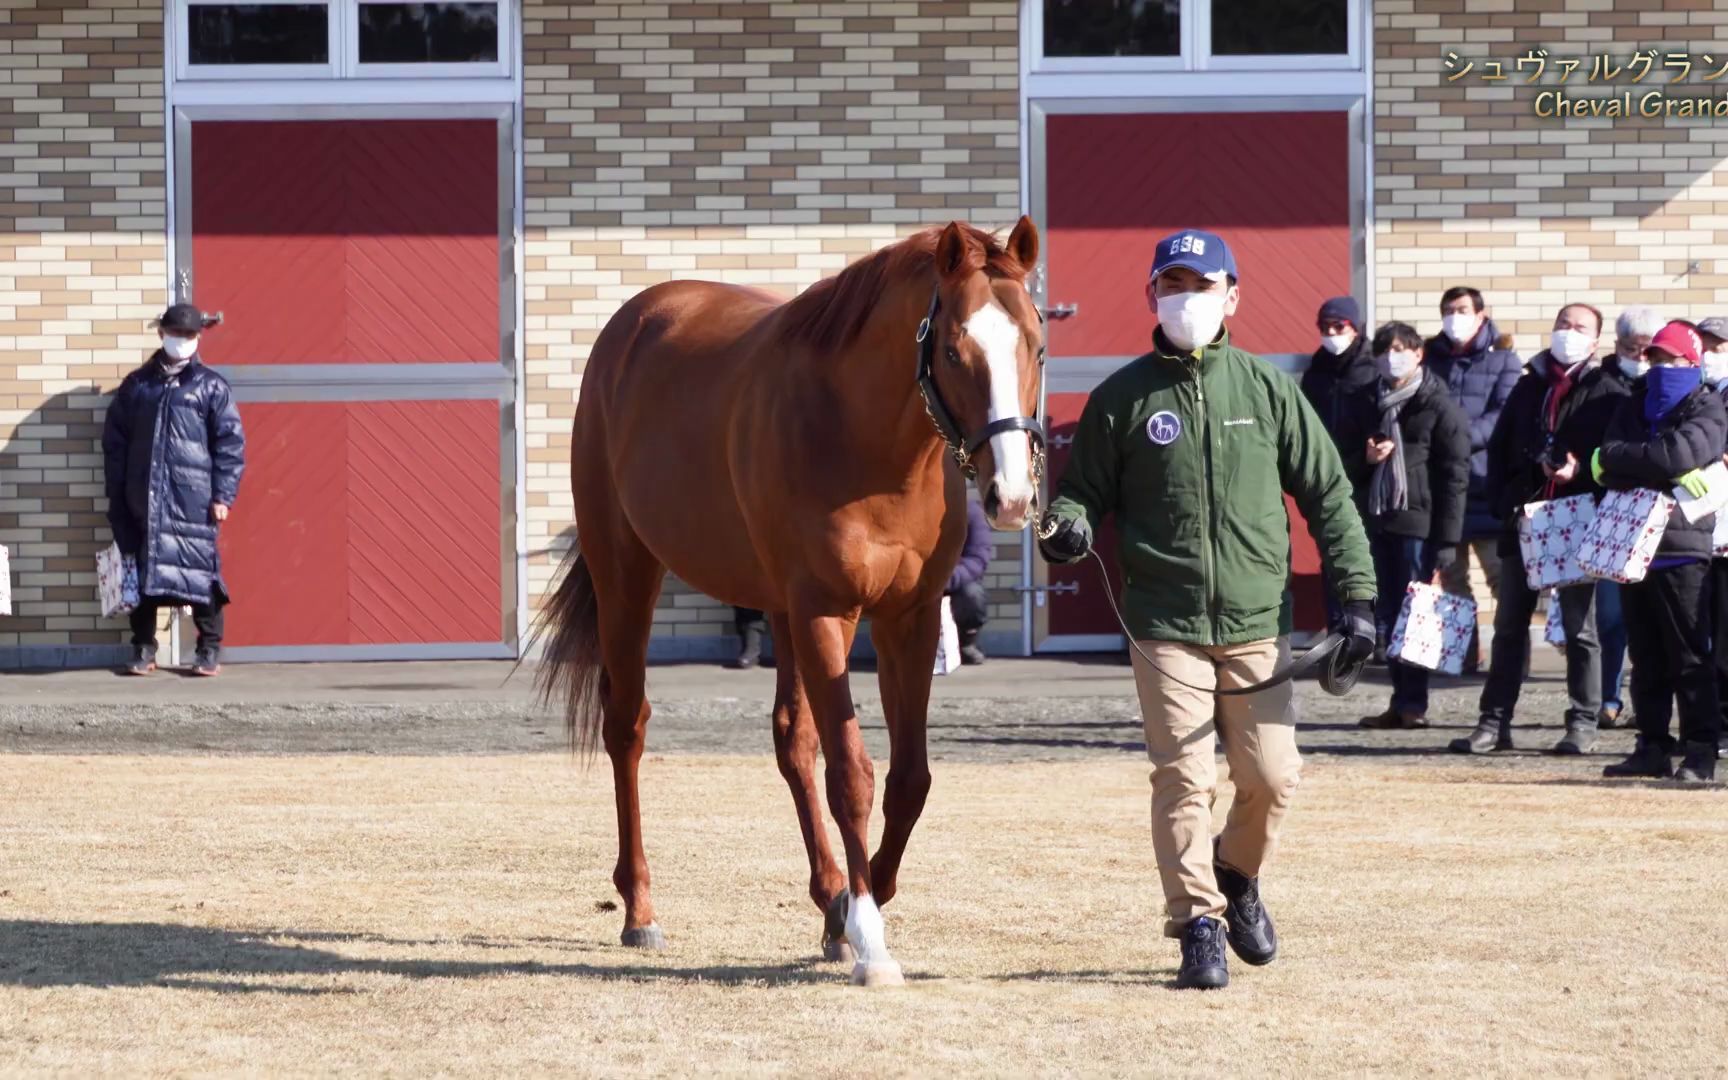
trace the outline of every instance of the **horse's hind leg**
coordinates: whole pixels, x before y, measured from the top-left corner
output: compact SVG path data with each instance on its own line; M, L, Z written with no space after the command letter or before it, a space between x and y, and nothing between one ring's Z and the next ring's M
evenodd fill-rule
M810 865L809 891L812 899L825 914L824 957L831 960L852 960L845 938L845 882L835 862L824 825L814 771L820 741L798 666L787 616L780 614L771 615L774 640L781 654L777 659L777 682L773 716L774 743L780 771L791 791Z
M656 922L650 894L650 874L642 840L638 770L651 709L645 697L645 668L653 615L665 570L626 528L606 538L583 536L583 554L593 562L604 671L600 688L603 708L602 741L613 766L619 849L613 881L625 904L625 921L621 941L626 946L660 949L666 941Z

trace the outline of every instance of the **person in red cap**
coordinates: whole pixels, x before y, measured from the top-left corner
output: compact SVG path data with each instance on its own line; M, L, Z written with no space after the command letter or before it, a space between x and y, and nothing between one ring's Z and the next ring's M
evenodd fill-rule
M1690 782L1712 781L1722 721L1712 653L1710 575L1714 514L1692 522L1676 507L1663 533L1656 556L1643 580L1622 586L1622 602L1633 669L1631 690L1639 733L1632 755L1603 769L1606 777L1674 778ZM1700 335L1692 324L1677 320L1660 329L1644 352L1650 371L1617 411L1591 464L1599 483L1611 490L1651 489L1665 493L1678 486L1698 496L1707 490L1701 470L1721 460L1728 437L1728 414L1720 397L1702 381ZM1684 747L1681 768L1674 773L1671 758L1677 748L1668 723L1676 702Z

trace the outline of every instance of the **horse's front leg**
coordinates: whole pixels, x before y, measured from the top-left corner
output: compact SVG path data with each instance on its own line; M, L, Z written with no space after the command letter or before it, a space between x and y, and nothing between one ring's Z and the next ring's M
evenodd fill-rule
M890 765L884 796L884 834L870 866L877 903L886 904L896 893L898 871L911 833L924 808L931 784L927 751L927 710L940 631L940 598L889 620L872 617L872 637L878 657L879 682L891 748Z
M868 828L874 793L873 766L861 738L849 686L847 660L859 617L856 609L840 616L801 612L796 603L789 619L794 645L794 652L821 738L830 811L841 834L847 865L847 895L845 933L856 957L850 981L857 986L897 985L903 981L900 967L887 950L883 921L873 894L868 854Z

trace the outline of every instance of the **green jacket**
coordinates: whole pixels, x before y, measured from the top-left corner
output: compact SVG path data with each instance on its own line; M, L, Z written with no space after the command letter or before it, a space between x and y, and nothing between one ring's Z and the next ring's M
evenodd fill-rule
M1133 637L1202 645L1241 644L1289 633L1289 524L1282 493L1292 494L1333 576L1332 586L1342 600L1372 600L1377 590L1367 540L1335 445L1294 381L1260 358L1230 345L1226 332L1197 355L1175 354L1162 334L1155 335L1156 350L1112 374L1092 394L1082 413L1052 511L1061 517L1086 517L1095 537L1106 514L1115 514L1125 583L1124 615Z

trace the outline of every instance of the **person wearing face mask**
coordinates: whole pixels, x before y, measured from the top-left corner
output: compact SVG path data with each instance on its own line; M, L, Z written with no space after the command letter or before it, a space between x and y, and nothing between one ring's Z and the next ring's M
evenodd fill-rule
M137 560L141 603L130 615L133 654L127 672L146 676L155 669L157 611L162 606L191 605L198 637L193 674L209 677L219 673L224 608L230 598L222 578L217 543L218 527L229 518L244 467L244 434L228 381L200 361L202 333L218 321L187 302L169 307L156 321L162 346L144 365L124 378L107 410L102 441L109 524L119 549Z
M1356 394L1375 385L1378 377L1364 330L1360 307L1353 296L1339 296L1326 300L1319 309L1316 322L1321 345L1313 354L1300 382L1303 393L1318 414L1343 457L1350 452L1338 435L1347 404ZM1335 623L1340 616L1334 589L1329 586L1323 591L1328 624Z
M1462 408L1470 426L1472 453L1471 477L1463 537L1457 561L1442 573L1442 585L1451 594L1476 598L1479 620L1492 617L1500 572L1497 544L1501 526L1492 509L1487 480L1487 444L1511 391L1522 371L1522 362L1486 312L1482 294L1472 287L1458 286L1446 290L1440 302L1443 331L1425 344L1424 363L1429 374L1444 384ZM1476 670L1480 654L1479 641L1474 638L1466 653L1465 671ZM1471 562L1475 563L1481 581L1472 581Z
M1469 433L1466 419L1443 385L1426 375L1421 364L1423 341L1417 330L1403 323L1389 323L1375 332L1371 354L1377 370L1377 384L1349 400L1341 431L1349 447L1344 456L1345 467L1356 485L1357 499L1368 532L1377 578L1379 635L1389 639L1410 582L1425 582L1454 560L1462 531L1469 474ZM1388 663L1393 689L1388 709L1360 721L1364 728L1419 728L1427 726L1429 671L1391 658Z
M1711 561L1712 611L1712 635L1719 701L1724 713L1723 728L1718 743L1718 759L1728 758L1728 558L1717 556ZM1715 316L1702 320L1697 325L1704 351L1702 356L1703 378L1706 385L1713 389L1728 408L1728 317ZM1719 519L1717 533L1719 539L1728 529ZM1728 452L1723 459L1728 463Z
M1663 532L1656 556L1642 581L1621 586L1622 604L1633 668L1631 689L1639 733L1633 754L1603 770L1606 777L1674 778L1686 782L1712 781L1722 724L1711 635L1711 560L1714 514L1691 523L1676 506ZM1652 364L1642 383L1620 405L1591 464L1598 482L1610 490L1651 489L1666 493L1677 485L1700 494L1706 489L1699 472L1722 458L1728 434L1728 412L1715 389L1702 384L1701 339L1691 324L1675 321L1658 331L1644 355ZM1677 747L1669 729L1670 714L1677 704L1683 747ZM1670 759L1676 749L1683 749L1682 767L1675 773Z
M1596 622L1601 651L1602 679L1602 706L1599 712L1599 728L1606 729L1630 726L1634 717L1624 709L1623 697L1626 648L1626 631L1621 610L1619 583L1604 579L1596 584ZM1649 366L1643 355L1653 336L1668 322L1655 308L1640 305L1624 309L1616 321L1615 353L1611 363L1604 363L1604 377L1620 383L1628 394L1639 383Z
M1225 322L1241 301L1235 259L1221 236L1191 228L1159 240L1145 291L1156 317L1152 351L1118 370L1092 392L1078 423L1058 495L1040 523L1040 551L1052 563L1086 558L1105 516L1115 515L1125 584L1123 607L1128 630L1153 663L1131 650L1152 772L1152 835L1167 907L1166 934L1182 942L1178 988L1218 988L1228 983L1224 943L1249 965L1272 962L1278 945L1257 884L1299 778L1293 689L1287 681L1251 695L1227 696L1193 688L1239 689L1266 680L1290 653L1289 535L1283 495L1292 495L1324 557L1339 604L1346 659L1359 664L1373 651L1375 581L1368 546L1337 448L1295 382L1262 359L1233 346ZM1237 795L1215 847L1211 806L1216 787L1215 732L1221 733Z
M1518 522L1525 503L1601 492L1587 465L1628 389L1597 360L1602 314L1587 304L1568 304L1556 315L1548 349L1536 355L1508 398L1488 445L1488 482L1494 512L1503 523L1498 545L1501 566L1489 673L1480 698L1478 727L1469 735L1450 742L1453 753L1477 753L1513 749L1511 724L1529 662L1529 632L1540 594L1529 588L1518 536ZM1594 612L1596 585L1592 581L1558 590L1564 631L1569 705L1565 715L1565 733L1552 750L1561 755L1587 754L1596 745L1602 685Z

